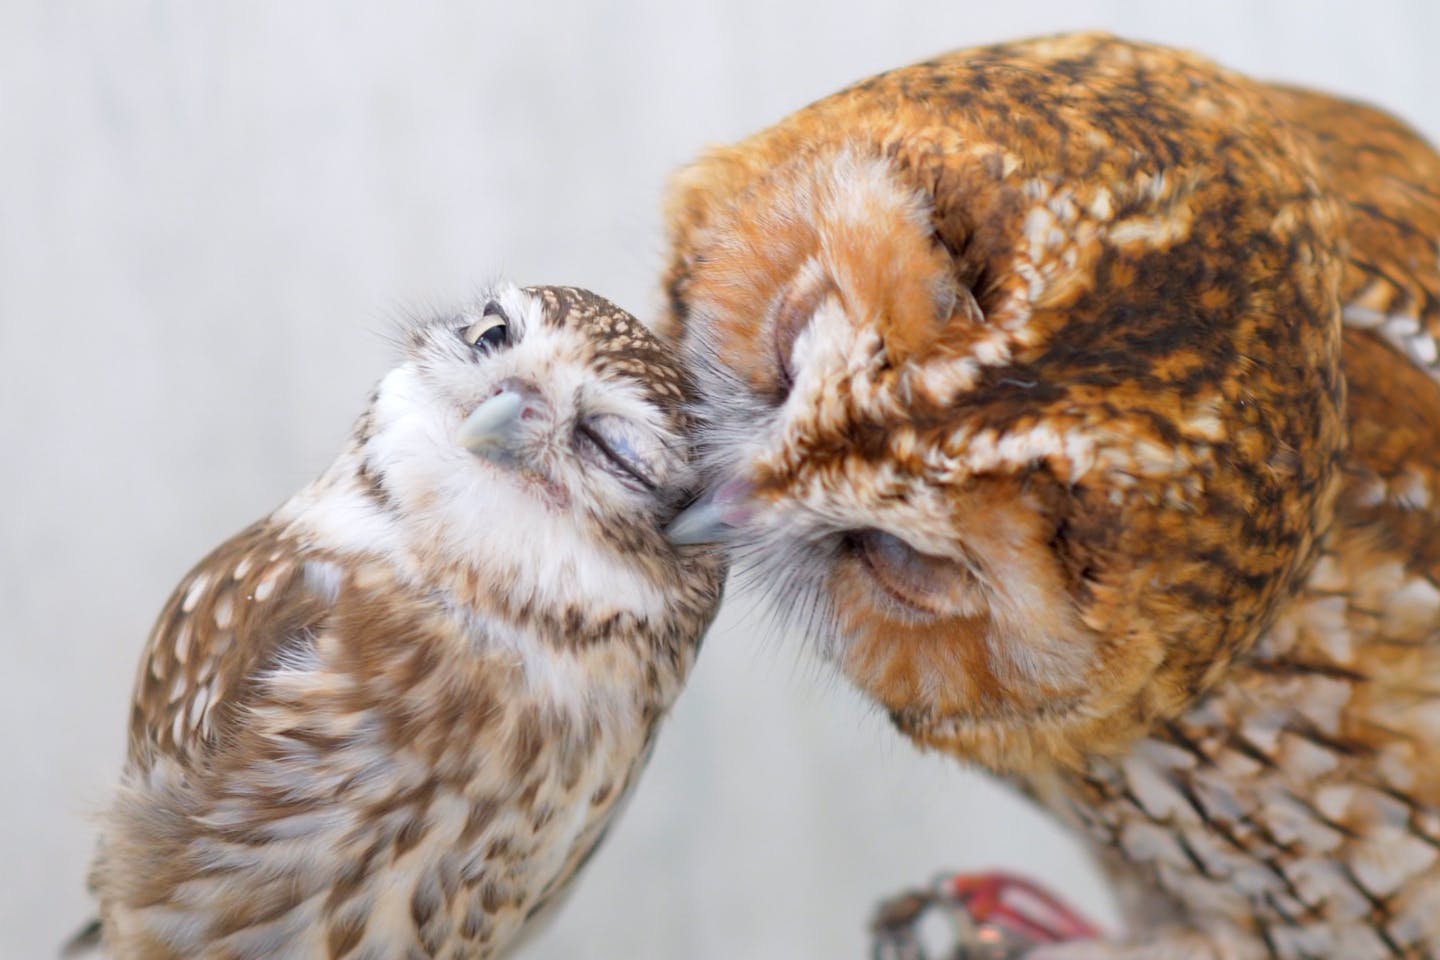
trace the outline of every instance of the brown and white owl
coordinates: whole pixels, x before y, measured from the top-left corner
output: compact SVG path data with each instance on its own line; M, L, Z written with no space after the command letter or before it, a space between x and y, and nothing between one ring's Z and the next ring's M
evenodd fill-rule
M406 333L404 360L382 379L344 451L325 473L275 512L219 547L183 579L159 619L140 668L131 720L128 764L104 825L92 881L100 901L104 947L117 958L485 958L501 954L563 890L600 840L647 758L660 720L677 696L720 599L724 565L712 552L671 546L662 534L692 481L686 418L687 377L635 319L594 294L570 288L501 286L472 310L419 324Z
M741 557L845 674L914 742L996 770L1089 834L1129 898L1123 937L1037 948L1044 958L1414 958L1440 956L1440 277L1440 157L1396 119L1358 103L1253 81L1186 52L1082 34L963 51L878 76L818 102L736 146L715 150L678 175L669 198L668 327L698 376L710 495L673 527L678 542L702 541L726 524Z

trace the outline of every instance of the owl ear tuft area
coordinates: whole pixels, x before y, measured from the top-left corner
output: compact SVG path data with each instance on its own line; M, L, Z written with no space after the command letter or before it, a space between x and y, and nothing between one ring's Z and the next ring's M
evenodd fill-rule
M654 325L654 331L663 338L674 340L682 335L687 322L687 288L691 274L703 257L700 250L718 218L732 213L735 197L744 195L744 184L762 169L753 153L738 146L712 147L705 155L673 172L666 183L662 204L670 258L664 278L664 288L670 307Z
M707 226L714 213L725 206L717 200L740 193L746 180L755 174L755 166L744 150L734 146L711 147L702 157L672 172L665 186L662 209L672 245L690 231Z

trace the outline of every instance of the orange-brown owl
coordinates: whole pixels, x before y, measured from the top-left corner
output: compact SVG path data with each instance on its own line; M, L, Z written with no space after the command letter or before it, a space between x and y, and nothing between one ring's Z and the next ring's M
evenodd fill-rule
M1440 955L1440 393L1440 158L1404 124L1363 105L1250 80L1188 53L1097 35L1072 35L964 51L867 79L681 171L669 197L668 327L700 377L712 493L671 528L677 540L701 540L728 523L738 553L830 657L914 741L998 771L1088 833L1130 897L1123 939L1039 948L1045 958L1427 957Z

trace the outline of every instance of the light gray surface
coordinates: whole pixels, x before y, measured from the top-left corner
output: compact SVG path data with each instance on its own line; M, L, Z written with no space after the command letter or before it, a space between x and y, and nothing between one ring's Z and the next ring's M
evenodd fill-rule
M951 0L881 4L692 0L622 8L593 3L136 3L0 2L0 364L0 588L5 776L0 797L0 958L44 957L88 912L82 877L94 837L88 822L120 765L131 675L148 624L179 574L213 544L270 508L328 462L389 354L382 334L397 315L457 300L499 270L520 281L585 284L642 313L653 312L661 246L657 199L665 173L709 142L731 140L855 78L950 47L1089 25L1196 47L1244 70L1349 92L1387 105L1433 135L1440 131L1436 3L967 3ZM770 637L742 598L728 606L631 808L552 929L533 946L531 957L859 958L872 899L944 866L1005 865L1042 875L1090 910L1107 910L1096 876L1070 839L994 785L939 758L921 758L805 654L799 639Z

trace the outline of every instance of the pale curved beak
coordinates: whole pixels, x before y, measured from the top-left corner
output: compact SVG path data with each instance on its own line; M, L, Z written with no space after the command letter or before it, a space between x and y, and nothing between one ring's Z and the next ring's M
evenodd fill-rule
M705 544L723 541L736 529L744 525L753 514L754 488L749 480L737 479L723 483L709 491L698 500L679 514L666 528L665 534L670 543L677 545Z
M482 453L507 444L523 406L523 399L517 392L500 392L478 406L463 423L457 436L457 442L473 452Z
M499 384L496 393L476 407L462 424L456 436L456 442L477 456L497 462L513 460L520 451L523 440L521 426L528 413L539 412L546 404L534 386L511 378Z

